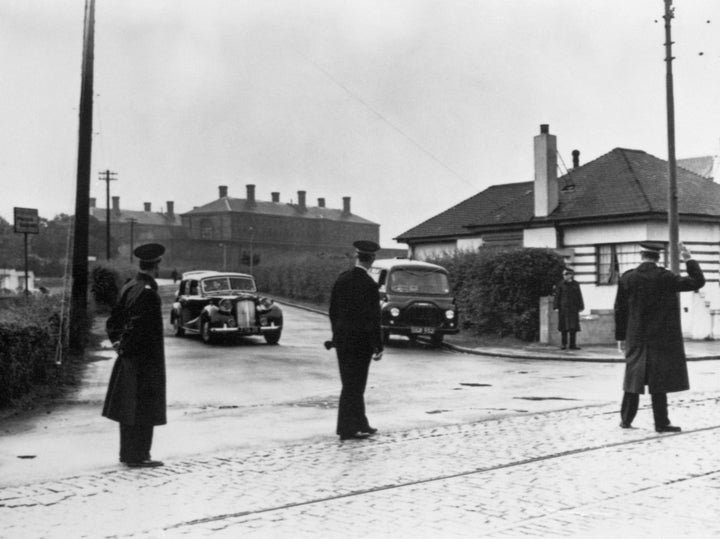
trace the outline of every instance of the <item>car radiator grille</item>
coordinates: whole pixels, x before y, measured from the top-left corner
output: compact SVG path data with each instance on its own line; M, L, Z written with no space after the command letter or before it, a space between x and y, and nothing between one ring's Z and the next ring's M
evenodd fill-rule
M434 305L420 304L413 304L406 309L404 317L406 324L414 326L438 326L442 324L443 320L443 312Z
M239 327L246 327L255 326L255 304L253 301L245 300L243 301L238 301L236 305L236 320Z

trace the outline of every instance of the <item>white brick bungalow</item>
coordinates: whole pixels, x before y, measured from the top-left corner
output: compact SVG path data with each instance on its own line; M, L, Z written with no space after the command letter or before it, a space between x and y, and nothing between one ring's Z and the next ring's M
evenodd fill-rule
M576 279L581 284L586 306L585 315L612 310L618 275L640 263L639 241L668 241L667 208L668 162L641 151L617 148L580 167L577 152L573 152L573 168L558 179L556 138L543 124L540 134L534 138L535 178L532 182L512 183L493 186L405 232L394 239L408 245L409 257L419 259L460 250L474 250L490 245L552 248L561 253L576 271ZM707 284L699 293L682 294L683 327L686 338L720 338L720 185L712 180L719 168L716 156L679 161L677 176L680 239L690 248L705 273Z

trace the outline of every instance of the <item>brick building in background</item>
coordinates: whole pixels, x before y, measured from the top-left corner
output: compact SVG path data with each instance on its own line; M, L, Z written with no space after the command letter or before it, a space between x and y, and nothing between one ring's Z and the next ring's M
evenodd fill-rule
M119 197L114 197L110 214L111 236L118 246L119 257L130 260L131 246L153 241L166 244L165 266L182 270L199 268L232 270L261 262L263 258L277 254L304 253L326 256L342 256L352 253L352 243L360 238L379 242L379 225L352 213L350 197L343 197L342 209L328 208L324 198L317 198L317 205L308 205L305 191L297 191L297 202L281 202L279 192L273 192L271 201L256 200L255 185L246 185L246 198L229 197L228 186L219 186L217 199L182 214L175 214L173 201L168 201L166 211L152 212L150 203L145 203L144 212L120 209ZM104 225L106 221L106 209L97 207L92 199L90 213ZM404 254L404 249L387 249L380 252L380 256L396 256Z

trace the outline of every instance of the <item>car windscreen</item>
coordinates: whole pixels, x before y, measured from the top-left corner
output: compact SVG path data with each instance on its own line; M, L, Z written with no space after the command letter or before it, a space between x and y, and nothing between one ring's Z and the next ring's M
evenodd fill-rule
M253 279L245 277L215 277L202 280L203 293L208 294L232 293L245 292L255 292L255 285Z
M388 288L390 292L409 294L450 294L450 288L447 275L443 271L428 269L402 268L397 268L390 273L388 284Z

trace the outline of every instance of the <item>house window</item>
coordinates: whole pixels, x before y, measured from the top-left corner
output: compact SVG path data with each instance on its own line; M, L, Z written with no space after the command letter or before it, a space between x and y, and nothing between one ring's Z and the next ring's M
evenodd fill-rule
M203 219L200 224L201 238L204 239L213 239L213 227L211 219Z
M619 277L625 272L635 267L640 264L640 245L633 243L631 244L617 244L597 245L596 250L597 272L597 285L606 285L617 284Z

